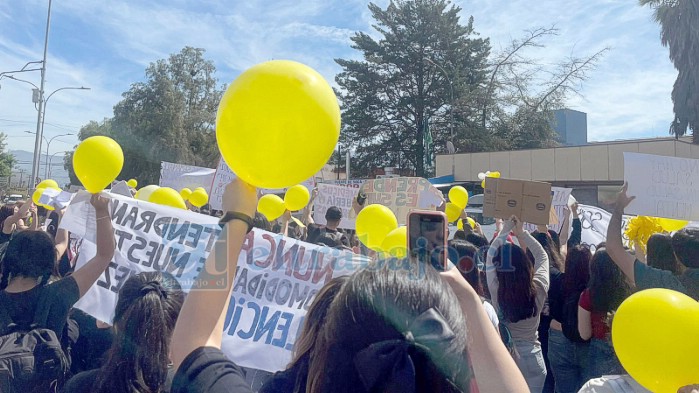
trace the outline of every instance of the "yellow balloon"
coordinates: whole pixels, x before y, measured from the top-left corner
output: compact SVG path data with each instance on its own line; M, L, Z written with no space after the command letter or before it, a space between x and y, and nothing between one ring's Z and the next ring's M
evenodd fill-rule
M615 314L612 325L612 337L614 349L624 368L634 379L650 391L660 393L670 392L675 393L681 387L697 383L699 372L699 341L695 338L699 329L699 303L691 298L681 293L665 289L650 289L636 293L625 300Z
M199 208L207 204L209 199L208 193L202 188L197 188L190 194L189 198L189 202L194 206Z
M148 185L138 190L134 196L134 198L139 200L148 201L152 193L160 187L156 185Z
M94 194L99 192L106 188L118 176L122 169L124 160L123 152L118 143L109 137L101 136L93 136L82 141L75 151L73 157L73 167L76 175L87 191Z
M299 184L316 174L328 161L338 141L340 129L340 111L337 99L331 87L320 74L308 66L293 61L275 60L259 64L243 72L227 89L218 108L216 124L216 135L219 148L225 161L233 172L247 183L262 188L280 189Z
M381 249L386 252L388 252L392 256L399 258L405 258L408 254L407 245L407 229L404 225L400 227L395 229L388 234L383 241L381 245Z
M180 192L181 197L186 201L187 200L188 200L192 193L192 190L188 188L183 188Z
M470 225L472 229L475 229L476 227L476 223L474 219L470 217L467 217L467 221L469 225Z
M56 189L60 190L60 188L57 183L57 182L51 179L47 179L42 181L36 186L37 189L42 188L47 188Z
M56 209L53 206L49 205L41 205L41 206L50 211L54 211Z
M33 201L35 205L40 206L42 205L39 202L39 201L45 190L45 188L38 188L33 192L32 197L32 201Z
M501 173L499 171L495 171L490 173L489 177L495 178L499 178L501 177Z
M262 214L270 221L276 220L280 217L285 213L286 209L284 202L279 196L272 194L268 194L263 196L259 199L257 210Z
M381 250L382 243L389 233L398 227L398 222L393 212L388 207L377 204L372 204L362 209L358 215L356 221L356 230L358 238L364 245L373 250L377 251Z
M196 188L192 191L192 192L200 190L206 192L206 189L203 187L198 187Z
M177 191L169 187L160 187L152 192L149 197L148 201L154 203L166 206L169 206L181 209L186 209L185 202Z
M448 195L450 202L463 209L468 205L469 196L467 191L464 187L460 186L456 186L451 188Z
M297 185L288 189L285 195L284 200L285 205L287 210L294 211L303 210L309 202L310 198L310 194L308 190L305 186L301 185Z
M137 180L132 178L127 181L127 185L131 188L136 188L138 184Z
M671 219L665 218L656 218L658 224L662 227L664 231L671 232L677 231L686 227L689 223L688 221Z
M447 202L445 212L449 222L453 222L459 219L463 210L464 209L451 202Z

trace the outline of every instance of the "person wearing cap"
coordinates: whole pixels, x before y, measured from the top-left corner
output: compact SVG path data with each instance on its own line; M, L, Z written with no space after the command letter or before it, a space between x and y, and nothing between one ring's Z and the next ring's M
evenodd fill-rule
M321 231L321 235L328 235L333 238L339 240L345 247L350 247L350 243L349 239L342 231L338 229L340 223L343 216L341 209L335 206L331 206L326 212L325 217L326 221L326 225Z

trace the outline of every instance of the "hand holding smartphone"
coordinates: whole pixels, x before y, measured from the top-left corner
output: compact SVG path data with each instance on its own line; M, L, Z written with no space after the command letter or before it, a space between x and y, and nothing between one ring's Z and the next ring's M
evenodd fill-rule
M443 212L435 211L411 211L408 216L408 246L411 258L415 258L422 263L430 263L437 269L443 271L447 270L447 217Z

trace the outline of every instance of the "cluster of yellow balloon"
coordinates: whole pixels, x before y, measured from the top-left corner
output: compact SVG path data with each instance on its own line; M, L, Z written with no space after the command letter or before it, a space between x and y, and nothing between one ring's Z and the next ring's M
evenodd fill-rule
M192 190L189 188L184 188L180 190L180 194L182 198L186 201L188 200L192 193Z
M266 194L259 199L258 204L257 211L264 215L269 221L273 221L277 219L283 215L286 211L286 207L284 201L278 196L274 194Z
M407 226L400 226L387 234L385 238L382 242L380 248L384 251L388 253L392 256L399 258L404 258L408 255L407 246Z
M137 180L132 178L133 179L129 179L126 183L130 188L135 189L137 188L138 184Z
M338 141L340 129L340 111L337 99L331 87L318 72L307 66L293 61L277 60L259 64L243 72L227 89L219 105L216 122L216 135L219 148L225 161L233 172L244 181L257 187L277 189L289 187L300 183L315 175L328 161Z
M699 367L699 340L695 339L699 328L699 303L691 298L681 293L666 289L649 289L634 294L625 300L615 313L612 325L612 339L614 349L623 367L634 379L650 391L661 393L677 392L679 388L697 383L697 371Z
M287 210L292 211L298 211L304 209L308 204L310 200L310 194L308 190L305 186L301 185L295 185L287 190L284 199L284 203Z
M378 204L372 204L362 209L358 215L356 221L356 231L358 238L364 245L373 250L378 251L382 251L384 241L390 233L398 228L398 222L394 213L388 207ZM386 247L392 246L394 240L390 240ZM407 244L407 240L404 244Z
M500 178L502 174L498 171L496 171L492 172L488 171L484 173L479 173L478 177L481 181L482 179L481 186L481 187L485 189L486 185L486 178Z
M457 221L468 204L469 197L468 192L464 187L460 186L456 186L451 188L448 194L450 202L447 203L445 211L448 221L451 222Z
M200 208L207 204L209 199L208 193L206 191L203 187L198 187L193 190L187 199L194 207Z
M122 169L124 160L123 151L117 142L110 138L105 136L93 136L82 141L75 151L73 157L73 167L76 175L88 192L93 193L98 193L106 188L118 176Z
M138 200L149 201L151 194L155 191L160 188L159 186L155 185L148 185L138 190L134 196L134 198Z
M147 201L154 203L186 210L187 208L184 200L179 193L175 190L169 187L159 187L152 192L149 197Z

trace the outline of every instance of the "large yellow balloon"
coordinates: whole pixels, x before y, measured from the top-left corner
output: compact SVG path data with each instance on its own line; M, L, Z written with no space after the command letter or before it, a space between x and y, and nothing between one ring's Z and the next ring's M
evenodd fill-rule
M192 190L188 188L183 188L180 192L181 197L186 201L187 200L188 200L192 193Z
M32 200L36 206L41 206L40 202L39 201L45 190L45 188L38 188L33 192L32 196Z
M320 74L308 66L293 61L275 60L256 65L241 74L228 88L219 105L216 124L216 135L219 148L224 159L232 171L247 183L262 188L276 189L289 187L302 182L315 175L328 161L338 141L340 129L340 111L337 99L331 87Z
M476 225L476 223L474 219L470 217L467 217L466 220L471 229L475 229ZM459 219L457 222L457 229L460 230L464 230L464 221L463 219Z
M450 201L451 202L462 209L466 208L468 202L469 196L467 190L461 186L457 186L450 189L448 196Z
M665 218L657 218L658 224L662 227L664 231L671 232L677 231L686 227L689 223L688 221L671 219Z
M76 149L73 156L73 167L76 175L87 191L94 194L103 190L118 176L122 169L124 160L123 151L117 142L110 138L103 136L94 136L84 140Z
M209 199L208 193L202 188L196 188L190 195L188 201L194 206L199 208L207 204Z
M270 221L276 220L280 217L285 213L286 209L284 202L279 196L272 194L268 194L263 196L259 199L257 210L262 214Z
M60 190L60 188L57 183L57 182L51 179L46 179L37 184L36 189L43 188L47 188Z
M398 227L398 222L393 212L388 207L377 204L372 204L362 209L358 215L356 221L356 230L358 238L364 245L373 250L377 251L381 250L382 243L389 233Z
M160 187L151 193L148 200L153 203L182 209L186 209L185 202L177 191L169 187Z
M448 221L449 222L453 222L459 219L463 210L464 209L451 202L447 202L445 211Z
M636 293L624 301L615 314L612 325L612 338L615 351L624 368L634 379L650 391L658 393L676 393L680 387L697 383L699 374L699 340L695 337L699 331L699 303L686 295L666 289L650 289Z
M301 185L297 185L288 189L285 195L284 200L285 205L287 210L294 211L303 210L309 202L310 198L310 194L308 190L305 186Z
M407 246L408 248L407 239L407 229L404 225L396 229L387 234L381 245L381 249L386 252L395 257L402 258L406 257L408 254Z
M137 180L132 178L133 179L129 179L127 182L128 187L135 189L136 188L138 184Z
M134 198L139 200L148 201L152 193L160 187L156 185L148 185L138 190L134 196Z

